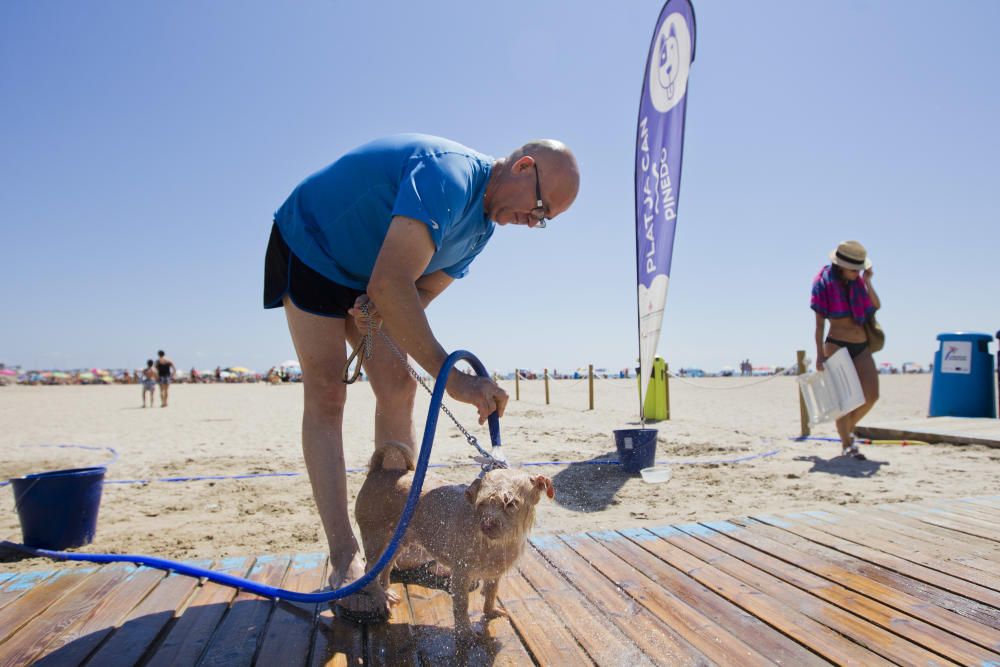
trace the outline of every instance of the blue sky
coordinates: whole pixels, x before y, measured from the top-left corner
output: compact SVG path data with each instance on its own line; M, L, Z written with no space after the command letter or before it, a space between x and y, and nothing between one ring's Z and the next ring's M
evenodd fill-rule
M633 175L636 112L649 40L661 6L658 2L507 1L503 3L321 2L7 2L0 4L0 246L2 254L0 362L31 367L138 366L161 347L183 368L245 365L263 370L294 355L281 312L261 310L262 263L272 213L298 181L356 145L383 134L412 131L444 135L496 157L537 136L559 138L575 149L584 175L576 206L544 230L501 227L466 279L456 282L430 309L429 318L444 347L472 349L490 368L630 367L636 358ZM880 360L930 362L938 333L959 330L994 332L1000 327L996 271L1000 216L995 199L1000 181L1000 2L697 2L697 59L691 71L683 179L672 273L660 350L671 365L717 369L747 357L759 364L789 364L796 349L813 350L809 282L838 241L855 237L869 246L888 339Z

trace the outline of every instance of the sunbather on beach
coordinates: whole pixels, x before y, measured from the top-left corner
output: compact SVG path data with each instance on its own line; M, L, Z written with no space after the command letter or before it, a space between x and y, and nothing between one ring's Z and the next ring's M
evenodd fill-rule
M872 265L862 244L852 240L842 242L830 255L831 263L823 268L813 281L811 307L815 314L816 369L822 371L827 358L841 348L846 348L855 366L865 397L865 403L849 413L837 419L836 425L842 444L842 455L864 460L854 440L854 428L876 403L879 396L879 381L877 369L869 346L865 324L881 306L871 282L873 275ZM830 323L828 334L823 338L827 319Z
M356 348L369 326L359 307L366 302L373 321L381 321L398 348L435 376L448 355L431 330L423 309L456 279L462 277L493 235L495 224L540 227L569 208L578 192L579 174L573 154L560 142L544 140L527 144L497 160L449 140L426 135L408 134L380 139L357 148L299 184L276 213L266 254L264 308L284 307L304 381L303 452L313 492L330 549L333 572L329 584L335 588L363 576L365 567L349 518L342 430L347 391L342 379L346 359L345 342ZM416 450L412 415L416 384L401 361L376 337L373 357L363 364L376 398L375 445L394 440ZM451 398L476 406L482 423L494 410L502 415L508 395L489 379L453 371L447 386ZM339 602L337 612L358 621L384 613L364 590ZM484 286L484 307L495 286Z

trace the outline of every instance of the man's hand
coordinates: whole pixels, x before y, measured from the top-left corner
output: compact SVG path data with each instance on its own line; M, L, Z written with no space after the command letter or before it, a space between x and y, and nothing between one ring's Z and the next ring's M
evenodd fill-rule
M816 366L817 371L824 371L824 363L825 359L822 353L817 353Z
M370 321L375 328L380 328L382 323L381 317L374 302L369 298L367 294L363 294L357 298L353 307L348 312L357 322L362 333L366 332ZM362 306L367 305L368 314L367 318L362 311Z
M873 267L869 267L863 271L862 276L865 282L870 282L874 274Z
M489 416L495 411L502 417L509 397L505 391L489 379L483 377L456 372L449 378L447 389L449 396L455 400L473 405L477 408L479 415L479 424L484 424Z

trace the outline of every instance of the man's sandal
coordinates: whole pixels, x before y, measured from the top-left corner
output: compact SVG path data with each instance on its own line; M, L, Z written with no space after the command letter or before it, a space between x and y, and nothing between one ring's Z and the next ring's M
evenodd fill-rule
M332 611L338 618L360 624L373 624L384 623L389 620L389 610L384 608L375 610L352 610L342 605L339 600L334 600L329 603ZM371 598L372 594L367 590L363 589L351 595Z

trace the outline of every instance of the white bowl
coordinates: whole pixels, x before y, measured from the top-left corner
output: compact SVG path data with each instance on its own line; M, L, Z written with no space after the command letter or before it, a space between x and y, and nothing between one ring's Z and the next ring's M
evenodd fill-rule
M662 483L670 480L671 476L671 468L665 465L643 468L640 472L644 481L648 483Z

